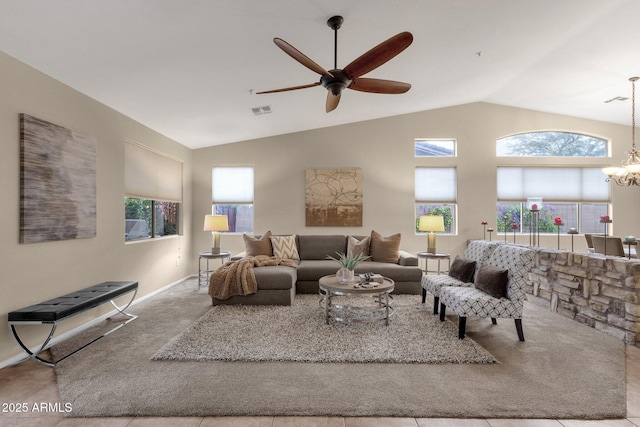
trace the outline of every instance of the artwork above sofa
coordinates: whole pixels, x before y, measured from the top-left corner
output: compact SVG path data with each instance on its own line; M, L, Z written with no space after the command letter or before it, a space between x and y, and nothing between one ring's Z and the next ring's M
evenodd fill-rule
M371 258L357 265L355 273L373 272L395 280L395 293L412 294L419 294L421 289L422 270L419 266L417 257L400 249L401 235L397 234L385 237L374 231L368 236L328 235L303 235L275 236L269 231L260 236L252 236L244 235L245 251L232 257L233 262L248 256L256 256L261 255L290 258L296 260L297 268L280 265L253 268L257 284L257 292L250 295L234 296L228 299L222 300L212 297L213 304L269 304L290 305L296 293L305 293L310 294L319 292L319 279L326 275L335 274L340 267L337 262L327 257L351 251L360 251ZM274 246L273 239L278 242Z

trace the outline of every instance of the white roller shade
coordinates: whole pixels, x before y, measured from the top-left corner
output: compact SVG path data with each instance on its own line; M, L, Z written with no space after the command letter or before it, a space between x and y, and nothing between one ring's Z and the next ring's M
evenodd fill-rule
M125 194L130 197L176 202L182 202L183 182L182 162L131 141L125 141L124 148L125 155L124 170Z
M610 185L604 179L600 168L557 168L517 167L498 167L497 172L497 194L498 200L525 200L529 197L541 197L546 201L564 201L569 202L573 201L608 202L610 198Z
M253 167L214 167L212 171L212 200L214 204L242 204L253 203L254 187L254 172Z
M415 173L415 198L416 202L456 202L457 198L456 168L416 168Z

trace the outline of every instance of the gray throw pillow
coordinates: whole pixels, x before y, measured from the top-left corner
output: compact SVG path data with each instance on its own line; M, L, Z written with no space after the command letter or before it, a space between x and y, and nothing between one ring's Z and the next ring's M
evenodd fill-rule
M501 298L505 296L508 283L508 270L495 268L490 266L482 265L479 269L475 282L475 288L482 291L495 298Z
M243 233L243 240L244 238L246 256L256 256L260 255L273 256L273 251L271 242L270 238L272 234L269 230L260 237L253 237Z
M472 261L456 256L455 260L451 265L449 271L449 276L457 279L465 283L473 282L474 272L475 274L476 261Z

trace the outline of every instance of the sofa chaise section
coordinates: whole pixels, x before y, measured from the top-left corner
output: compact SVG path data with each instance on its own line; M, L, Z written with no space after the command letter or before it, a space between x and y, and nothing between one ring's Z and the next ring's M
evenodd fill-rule
M212 305L219 305L243 304L250 305L291 305L295 295L297 275L296 268L285 266L270 266L266 267L254 267L254 273L258 287L258 292L250 295L239 295L223 300L212 297Z

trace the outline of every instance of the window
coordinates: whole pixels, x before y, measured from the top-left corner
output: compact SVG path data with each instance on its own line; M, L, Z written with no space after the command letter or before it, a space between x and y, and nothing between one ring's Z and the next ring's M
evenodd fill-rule
M253 167L214 167L212 171L212 214L227 215L229 224L229 232L248 233L253 233L254 216L253 209L254 183L254 171Z
M414 151L415 157L455 157L455 145L456 141L453 139L414 139Z
M496 149L497 156L514 157L545 157L549 156L566 157L606 157L608 142L604 139L577 133L543 131L518 134L499 139L497 140Z
M498 198L496 220L498 232L512 232L512 224L516 224L520 232L529 233L531 226L530 212L526 207L526 200L530 197L541 197L543 201L539 214L538 230L542 233L554 233L558 231L553 219L560 216L564 224L562 231L574 226L580 233L602 233L602 226L599 222L600 216L607 214L610 198L610 185L603 179L600 168L577 168L561 167L555 168L533 167L499 167L497 173L497 190Z
M163 201L159 201L137 198L125 197L125 240L128 241L173 235L177 235L179 230L179 203Z
M176 159L143 146L132 141L125 141L125 196L124 200L125 216L125 241L139 240L179 234L180 207L182 200L182 162Z
M416 169L415 174L415 229L417 234L424 234L418 231L419 216L435 214L444 216L445 233L454 235L456 227L457 176L455 168L445 167L441 167L425 168L421 167Z

